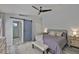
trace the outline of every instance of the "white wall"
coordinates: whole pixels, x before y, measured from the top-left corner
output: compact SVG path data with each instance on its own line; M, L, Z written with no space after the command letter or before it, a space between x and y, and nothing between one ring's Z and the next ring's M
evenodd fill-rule
M0 36L3 36L3 30L4 32L3 27L4 26L3 23L4 19L3 18L3 13L0 13Z
M52 7L54 8L52 10L54 11L50 12L47 13L43 14L42 13L43 26L48 28L59 29L70 29L75 27L76 29L76 27L79 28L79 5L57 5Z
M33 23L33 27L35 35L41 32L42 32L42 23L41 25L42 21L40 17L41 16L34 16L32 17Z
M7 53L12 53L12 52L11 48L13 43L12 44L13 39L13 35L12 28L12 19L11 21L9 17L6 13L5 20L5 34L7 45Z
M0 36L2 36L2 19L0 14Z

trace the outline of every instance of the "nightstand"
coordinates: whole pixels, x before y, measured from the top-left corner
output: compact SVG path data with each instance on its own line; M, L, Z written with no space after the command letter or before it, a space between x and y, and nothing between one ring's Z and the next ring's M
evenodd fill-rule
M69 46L73 46L79 48L79 37L77 37L69 36L68 38L69 42Z

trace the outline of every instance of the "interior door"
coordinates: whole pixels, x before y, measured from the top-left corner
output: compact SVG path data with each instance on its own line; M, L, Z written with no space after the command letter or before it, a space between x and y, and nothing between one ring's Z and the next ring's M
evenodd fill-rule
M33 40L32 39L32 20L24 20L24 42L29 41Z

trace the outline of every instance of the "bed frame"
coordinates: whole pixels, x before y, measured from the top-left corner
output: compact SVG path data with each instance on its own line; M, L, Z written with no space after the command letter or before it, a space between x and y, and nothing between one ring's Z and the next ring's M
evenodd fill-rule
M68 31L63 29L48 29L48 33L46 35L50 34L49 33L53 31L54 32L62 32L63 33L64 31L64 36L62 37L65 37L67 41L63 48L62 47L62 51L67 45L68 47ZM47 42L46 44L48 44ZM51 50L50 48L49 50ZM62 35L61 34L61 36L62 36ZM50 44L49 43L49 45L50 45Z
M69 46L69 43L68 40L69 42L68 37L68 31L64 29L48 29L48 32L54 31L55 32L65 32L66 34L65 39L66 37L67 42L66 45L61 49L63 49L67 46Z

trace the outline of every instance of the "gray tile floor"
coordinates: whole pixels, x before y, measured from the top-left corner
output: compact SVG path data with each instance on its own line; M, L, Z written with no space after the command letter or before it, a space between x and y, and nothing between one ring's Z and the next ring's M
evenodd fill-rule
M42 51L37 48L32 49L34 48L32 48L32 43L31 42L27 42L27 43L16 46L15 53L18 54L42 54ZM79 54L79 49L71 47L68 47L63 50L63 54ZM49 52L49 54L50 54L50 53Z

